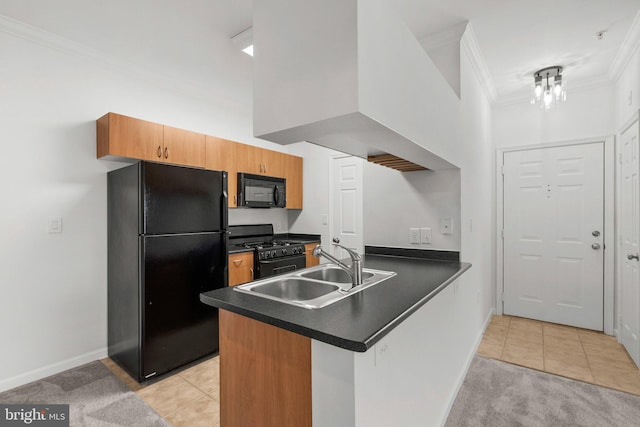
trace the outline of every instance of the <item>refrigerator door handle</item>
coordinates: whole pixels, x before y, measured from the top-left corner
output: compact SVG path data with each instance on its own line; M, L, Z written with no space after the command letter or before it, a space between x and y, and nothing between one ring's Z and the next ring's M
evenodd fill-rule
M228 205L227 176L227 172L222 172L222 183L221 208L222 230L227 230L228 226Z

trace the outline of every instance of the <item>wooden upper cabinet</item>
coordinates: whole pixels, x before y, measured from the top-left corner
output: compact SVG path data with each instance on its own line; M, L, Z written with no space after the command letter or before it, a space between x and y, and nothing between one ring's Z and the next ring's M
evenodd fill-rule
M237 160L237 171L254 174L277 177L285 177L285 172L286 154L249 145L238 143Z
M163 161L174 164L184 165L205 168L205 135L198 133L172 127L164 125L164 134Z
M205 168L213 170L223 170L228 172L228 207L237 207L237 160L239 143L207 135L205 141Z
M284 168L286 181L287 201L286 207L290 209L303 209L303 160L301 157L290 155L286 155Z
M263 175L278 177L287 177L285 172L288 155L283 153L270 150L263 149Z
M113 156L199 167L204 167L205 161L205 135L113 113L109 113L97 120L97 157Z
M245 144L238 143L237 148L237 171L254 174L263 174L262 153L263 150L261 148Z
M164 148L163 143L163 125L133 118L113 113L108 113L97 120L97 158L108 156L108 155L154 161L162 161Z
M237 173L242 172L283 178L287 179L287 209L302 209L303 197L303 159L299 157L219 138L113 113L108 113L97 120L97 158L110 156L169 163L228 172L228 207L237 207Z

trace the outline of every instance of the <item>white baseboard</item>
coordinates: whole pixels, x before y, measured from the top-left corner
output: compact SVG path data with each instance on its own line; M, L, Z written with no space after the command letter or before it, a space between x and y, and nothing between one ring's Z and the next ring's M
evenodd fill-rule
M80 366L87 363L107 357L109 351L105 346L104 348L77 356L39 368L17 375L7 379L0 380L0 392L4 391L38 380L42 379L66 370Z
M477 337L474 343L472 352L468 356L462 373L458 379L455 391L452 398L449 403L444 417L441 424L441 427L445 425L453 405L465 379L473 359L482 340L484 334L491 320L495 313L495 308L491 308L488 314L481 331Z

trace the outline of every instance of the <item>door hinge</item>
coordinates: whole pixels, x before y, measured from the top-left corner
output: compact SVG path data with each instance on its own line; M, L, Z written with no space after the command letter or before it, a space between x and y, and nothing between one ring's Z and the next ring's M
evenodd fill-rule
M618 153L618 156L619 164L623 164L622 157L622 153Z
M504 165L501 165L501 175L504 175Z
M501 296L501 301L504 302L504 291L502 291Z
M504 229L502 229L501 232L501 237L504 241Z

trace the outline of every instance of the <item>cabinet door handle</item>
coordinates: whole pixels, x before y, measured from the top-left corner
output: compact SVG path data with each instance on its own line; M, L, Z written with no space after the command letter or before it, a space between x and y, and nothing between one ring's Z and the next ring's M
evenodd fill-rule
M234 199L234 204L237 205L237 196L235 193L233 197Z
M162 156L162 147L160 146L158 146L157 153L158 158L161 158Z
M254 272L253 268L250 268L251 276L251 280L254 280Z
M264 168L263 172L266 173L267 172L266 165L267 164L263 164L263 170Z
M167 159L168 159L169 155L169 152L168 147L165 147L164 152L164 158Z
M237 266L238 266L244 261L241 259L235 259L237 260L233 260L233 263Z

